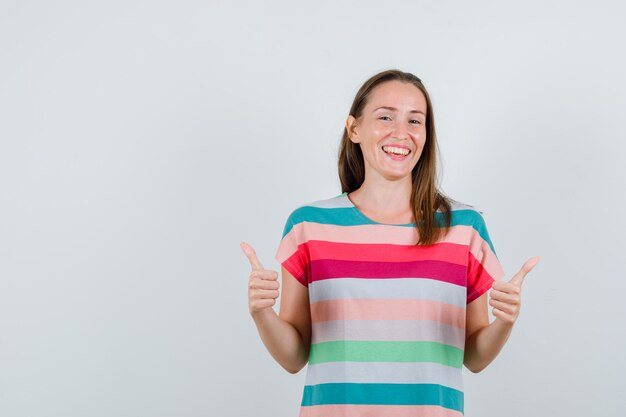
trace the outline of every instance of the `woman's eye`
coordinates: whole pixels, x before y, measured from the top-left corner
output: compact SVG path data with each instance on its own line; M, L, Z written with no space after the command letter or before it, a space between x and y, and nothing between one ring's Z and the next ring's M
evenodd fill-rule
M411 123L414 124L421 124L421 121L417 120L411 120Z
M381 120L385 120L387 121L392 119L388 116L382 116L378 118Z

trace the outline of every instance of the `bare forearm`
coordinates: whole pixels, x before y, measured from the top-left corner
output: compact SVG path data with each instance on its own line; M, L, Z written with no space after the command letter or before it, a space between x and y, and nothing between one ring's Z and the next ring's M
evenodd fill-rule
M281 319L272 308L266 308L252 315L261 339L267 349L274 359L286 370L291 373L296 373L304 367L308 360L309 347L305 345L300 334L293 325Z
M466 327L471 330L465 344L464 364L471 372L480 372L495 359L508 339L519 314L521 301L521 287L525 277L540 260L537 256L527 260L517 274L509 281L495 281L492 286L490 304L493 308L492 312L496 319L488 325L488 320L485 302L486 298L486 293L468 305Z
M467 339L465 347L464 362L465 366L472 372L480 372L495 359L508 339L512 330L513 324L505 322L499 319L495 319L491 324L476 331Z

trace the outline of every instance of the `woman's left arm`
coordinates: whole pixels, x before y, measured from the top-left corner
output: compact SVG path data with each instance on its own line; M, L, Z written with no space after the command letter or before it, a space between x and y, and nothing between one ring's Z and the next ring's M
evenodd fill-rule
M511 332L513 326L519 314L521 302L521 287L525 277L539 261L539 257L533 257L525 262L521 269L509 282L495 281L492 286L491 299L489 303L493 308L492 312L496 318L490 325L488 316L487 299L487 292L466 306L466 339L464 357L464 364L472 372L480 372L496 357L506 342Z

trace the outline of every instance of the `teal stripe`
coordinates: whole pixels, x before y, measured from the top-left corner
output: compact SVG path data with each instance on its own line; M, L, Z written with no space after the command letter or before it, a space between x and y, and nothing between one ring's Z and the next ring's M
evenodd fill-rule
M295 225L304 221L323 224L342 226L352 226L374 224L379 224L368 219L360 214L354 207L330 208L322 208L307 206L303 206L293 211L287 221L283 231L282 237L288 234ZM472 226L478 233L489 245L495 255L495 250L488 234L484 220L481 214L474 210L466 209L452 210L451 226ZM444 225L444 214L436 211L435 216L438 223L442 226ZM415 224L406 224L398 227L415 227Z
M434 384L390 384L332 383L305 386L301 406L310 406L332 404L386 405L432 405L463 412L464 404L463 392L445 386Z
M465 212L470 212L465 214L464 213L465 217L471 217L474 222L467 224L472 226L476 230L483 240L487 242L491 250L497 258L497 254L489 236L484 219L481 214L475 211L471 210L459 210ZM453 211L453 224L454 222L454 217L458 211Z
M457 368L462 368L464 354L463 350L453 346L436 342L420 341L364 341L340 340L311 344L309 356L309 364L328 362L354 361L361 362L427 362L438 363Z
M344 226L351 226L369 224L376 224L370 221L369 222L355 211L353 207L341 208L321 208L305 206L293 211L289 217L283 233L283 237L290 232L293 226L304 221L325 224Z

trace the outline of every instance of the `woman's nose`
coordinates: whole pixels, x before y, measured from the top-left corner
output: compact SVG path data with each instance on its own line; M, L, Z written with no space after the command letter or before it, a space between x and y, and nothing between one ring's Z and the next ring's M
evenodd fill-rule
M394 137L396 137L399 139L407 139L409 138L408 133L408 128L402 123L396 123L394 127Z

